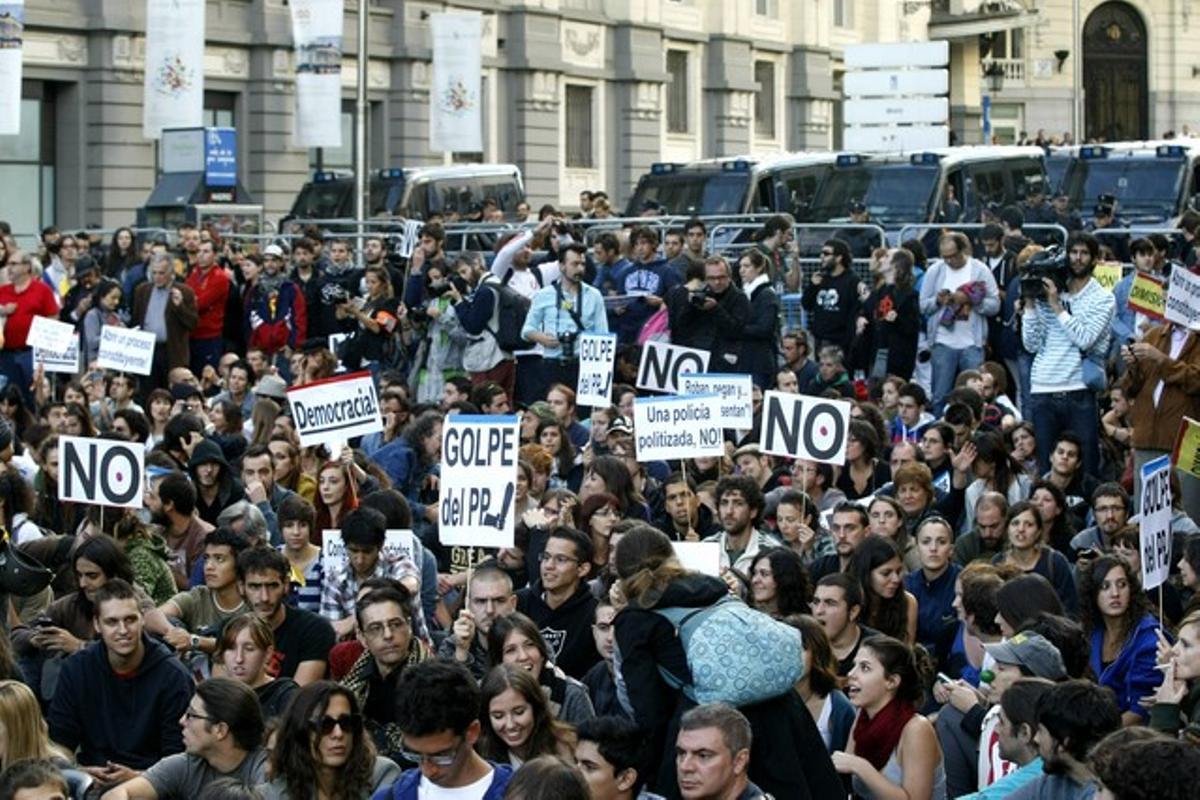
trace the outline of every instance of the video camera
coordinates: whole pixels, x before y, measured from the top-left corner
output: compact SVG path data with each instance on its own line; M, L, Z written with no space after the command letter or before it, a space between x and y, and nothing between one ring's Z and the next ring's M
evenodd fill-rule
M1046 300L1046 291L1042 279L1051 278L1060 293L1066 293L1070 274L1067 252L1057 245L1038 252L1029 259L1020 278L1021 297L1025 300Z

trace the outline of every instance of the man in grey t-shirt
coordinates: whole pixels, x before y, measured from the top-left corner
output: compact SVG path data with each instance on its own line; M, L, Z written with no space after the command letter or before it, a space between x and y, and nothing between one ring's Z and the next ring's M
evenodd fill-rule
M240 682L225 678L214 678L199 684L181 721L185 752L163 758L139 776L117 786L106 793L102 800L189 800L198 796L206 785L219 778L230 777L249 787L267 781L268 752L261 747L265 723L253 689Z

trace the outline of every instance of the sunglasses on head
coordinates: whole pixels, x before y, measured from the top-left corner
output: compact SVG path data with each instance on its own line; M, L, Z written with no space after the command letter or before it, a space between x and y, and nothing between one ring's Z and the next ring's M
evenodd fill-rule
M344 714L337 717L326 715L313 722L314 728L322 735L330 735L336 726L346 733L356 733L360 731L362 726L362 716L358 714Z

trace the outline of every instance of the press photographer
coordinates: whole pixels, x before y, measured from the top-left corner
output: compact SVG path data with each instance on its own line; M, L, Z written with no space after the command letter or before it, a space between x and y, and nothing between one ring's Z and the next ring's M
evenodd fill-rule
M686 273L687 282L672 288L666 296L673 344L711 351L710 368L713 372L737 372L740 349L740 330L749 316L750 304L746 294L733 284L730 265L722 256L711 256L702 263L690 263Z

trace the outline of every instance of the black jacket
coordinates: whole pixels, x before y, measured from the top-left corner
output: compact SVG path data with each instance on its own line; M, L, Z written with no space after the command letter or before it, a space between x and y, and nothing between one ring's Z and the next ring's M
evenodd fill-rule
M736 286L732 286L717 299L718 305L710 311L703 311L690 303L689 290L686 285L678 285L669 290L666 299L672 344L707 350L711 353L709 372L744 372L742 365L725 357L737 358L741 349L740 332L750 313L750 301Z
M859 311L858 278L853 271L847 270L838 276L824 275L819 286L809 282L802 294L802 307L809 313L809 327L814 337L820 342L829 342L839 345L847 355L855 335L857 315Z
M755 288L750 299L750 313L739 333L741 341L741 356L737 366L737 371L744 374L769 376L772 380L777 367L776 344L778 338L780 299L768 282L764 283Z
M600 660L591 631L597 601L590 591L586 581L581 581L576 593L558 608L552 610L543 599L542 585L540 580L517 592L517 610L531 618L539 628L554 657L555 664L572 678L582 679L589 669Z
M870 365L874 364L875 352L886 347L888 353L886 369L888 375L897 375L907 380L911 378L915 368L918 338L923 319L920 313L918 294L915 290L899 291L893 284L887 284L874 291L865 302L861 315L868 319L869 329L863 334L871 337L872 349ZM896 310L896 319L889 323L885 318L890 310Z

